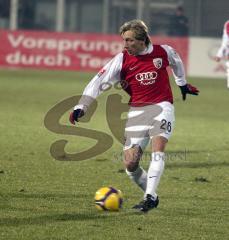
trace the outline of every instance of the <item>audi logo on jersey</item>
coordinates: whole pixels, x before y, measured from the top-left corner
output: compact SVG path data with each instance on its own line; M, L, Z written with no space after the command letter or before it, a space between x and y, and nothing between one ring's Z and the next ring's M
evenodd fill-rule
M140 82L140 84L147 85L153 84L158 75L157 72L153 71L151 72L149 72L139 73L135 76L136 80Z

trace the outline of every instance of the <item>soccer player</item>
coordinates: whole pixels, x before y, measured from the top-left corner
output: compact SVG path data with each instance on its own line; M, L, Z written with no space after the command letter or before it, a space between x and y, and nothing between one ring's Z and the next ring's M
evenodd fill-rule
M215 59L218 63L221 59L225 59L226 61L225 65L226 65L227 83L227 88L229 88L229 20L227 20L224 25L222 40L222 42L220 47L215 58Z
M112 84L120 82L124 90L130 95L128 119L126 124L125 133L124 156L124 163L127 175L144 191L144 198L140 203L134 206L134 208L144 212L157 207L159 200L156 192L164 167L165 153L164 153L166 145L173 131L175 119L174 114L173 98L166 67L170 65L172 69L176 84L180 87L184 101L187 94L198 95L198 90L194 87L186 82L184 68L181 60L179 56L173 48L167 45L153 45L148 34L148 28L142 20L133 20L123 24L120 28L120 34L123 40L124 48L122 52L118 54L109 62L102 69L90 82L86 87L78 104L74 107L74 111L70 113L69 119L72 124L85 114L92 100L98 97L104 91L102 87L106 83ZM143 151L151 138L152 151L151 160L147 173L139 164Z

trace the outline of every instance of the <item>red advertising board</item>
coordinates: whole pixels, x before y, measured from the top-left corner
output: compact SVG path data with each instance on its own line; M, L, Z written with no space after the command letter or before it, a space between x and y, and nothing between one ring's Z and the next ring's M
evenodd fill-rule
M0 67L3 68L38 68L66 70L87 71L98 71L111 58L122 50L123 46L121 37L118 35L113 35L82 33L60 33L37 31L12 31L0 30ZM183 62L187 67L188 49L188 38L178 38L160 37L152 37L152 42L159 44L167 44L175 48L182 58Z

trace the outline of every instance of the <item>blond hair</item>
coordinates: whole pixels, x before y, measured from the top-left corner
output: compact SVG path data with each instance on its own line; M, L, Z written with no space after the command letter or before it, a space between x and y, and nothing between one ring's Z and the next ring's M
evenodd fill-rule
M119 31L120 35L121 35L127 31L131 31L134 32L135 36L135 39L144 41L147 47L151 41L148 33L148 28L145 23L141 20L137 19L135 19L124 23L120 28Z

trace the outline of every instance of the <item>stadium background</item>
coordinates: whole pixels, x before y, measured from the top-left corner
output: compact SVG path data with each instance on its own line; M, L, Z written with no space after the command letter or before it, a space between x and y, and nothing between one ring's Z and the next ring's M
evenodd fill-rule
M0 58L0 67L21 67L65 69L89 71L98 71L116 52L120 50L121 40L117 34L120 25L124 22L131 19L138 18L142 19L148 24L150 33L153 38L154 43L169 44L175 48L182 57L187 71L187 75L191 76L214 77L224 78L225 74L225 68L223 62L219 63L214 62L213 58L220 44L221 40L223 24L228 17L229 2L225 0L221 0L216 3L212 0L205 1L205 0L182 1L174 0L161 1L151 0L129 0L125 1L115 0L53 0L41 1L35 0L31 1L21 0L0 0L0 29L20 30L21 32L13 32L1 31L0 38L2 43L0 49L1 53ZM176 36L171 36L171 16L174 15L177 6L182 6L189 21L189 35L181 38L176 38ZM43 38L47 39L79 41L86 46L84 42L88 42L89 49L85 51L85 47L73 49L67 46L72 43L67 42L63 43L65 48L61 49L57 49L50 53L51 47L37 47L36 40ZM116 43L117 47L117 51L112 53L108 50L94 47L90 47L89 42L97 43L101 45L101 41L106 42L105 48L110 48ZM32 61L22 62L23 55L37 59L33 61L40 62L36 64ZM20 37L25 36L26 39L20 41ZM12 44L12 37L14 42L19 44ZM53 32L62 32L58 35ZM9 37L9 34L17 36Z
M228 17L229 2L221 0L163 1L144 1L92 0L65 0L0 0L0 135L0 240L48 240L52 239L81 240L118 240L147 240L191 240L196 239L209 240L228 239L229 233L228 208L229 190L228 186L229 178L228 172L229 132L228 90L226 84L223 63L217 64L211 59L221 40L223 24ZM122 162L122 145L115 138L121 131L119 124L114 124L112 131L106 119L108 111L109 116L115 116L115 107L109 99L116 93L124 103L129 99L122 91L113 88L99 96L97 108L90 121L79 122L76 128L68 122L69 112L75 104L75 96L80 94L97 69L98 60L91 62L87 70L79 65L71 65L71 71L65 71L64 64L69 63L68 58L77 63L76 54L89 54L101 58L111 56L120 46L120 38L117 34L118 27L124 21L141 16L150 26L150 30L153 41L168 43L177 47L184 60L189 75L186 80L200 89L200 96L189 96L185 102L182 101L180 91L171 78L171 83L174 95L174 103L176 110L176 127L166 151L168 157L164 173L159 186L160 207L145 216L134 213L131 207L142 198L142 192L127 178ZM66 152L73 155L89 149L96 144L96 140L79 135L79 129L84 133L93 130L107 135L101 139L112 145L108 150L85 161L68 161L67 155L61 151L56 153L62 161L58 161L51 155L50 146L61 141L66 143ZM121 189L124 195L123 210L113 213L99 212L94 208L94 192L102 186L113 186ZM179 3L183 5L190 22L190 35L183 38L168 36L169 17ZM148 148L142 160L143 167L147 168L150 160L150 149ZM22 55L36 57L36 65L31 65L32 59L26 60ZM53 56L59 56L60 62L53 62ZM86 45L91 44L91 52L85 51ZM71 48L74 41L78 49ZM44 122L48 114L50 123ZM104 51L99 51L99 45ZM65 106L60 108L59 103Z
M112 33L117 33L117 30L122 23L128 20L136 18L141 18L149 25L151 34L161 33L167 34L169 30L169 18L179 4L184 7L186 16L190 19L190 35L200 37L219 37L222 33L222 27L225 21L228 17L229 4L227 0L220 0L216 2L213 0L159 0L128 0L124 1L116 0L34 0L30 1L26 0L0 0L0 28L21 29L38 29L52 31Z

